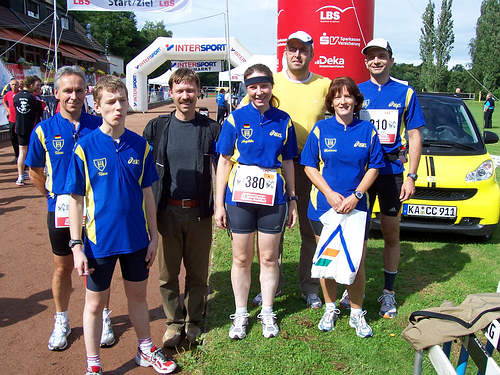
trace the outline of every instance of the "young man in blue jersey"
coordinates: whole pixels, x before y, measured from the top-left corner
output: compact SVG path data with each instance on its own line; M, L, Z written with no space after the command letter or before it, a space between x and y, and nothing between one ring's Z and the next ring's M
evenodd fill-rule
M174 362L166 359L162 349L153 346L150 331L146 292L149 269L155 260L158 242L155 204L151 186L158 177L155 169L150 147L143 138L124 128L128 107L127 91L123 82L117 77L109 75L102 78L94 89L95 110L103 117L103 124L95 131L77 143L70 164L65 188L71 195L69 207L71 242L75 268L80 276L85 276L86 298L83 316L84 339L87 355L87 375L102 374L99 351L100 317L109 294L109 289L116 261L120 261L130 318L138 337L138 346L135 360L137 365L145 367L151 366L159 373L171 373L176 367ZM87 207L85 234L85 243L82 242L81 223L84 199Z
M25 163L30 167L30 176L35 186L47 199L48 206L47 223L50 241L53 254L54 270L52 281L52 289L56 310L54 329L49 339L48 348L52 350L64 350L67 346L67 338L71 331L69 319L67 313L72 287L71 275L73 268L73 256L68 244L70 239L69 226L67 222L67 211L59 209L67 206L69 196L65 194L64 187L69 164L75 142L99 127L103 121L100 117L89 115L82 110L86 89L86 79L82 70L77 66L62 66L56 73L54 79L55 96L60 101L60 112L36 126L30 139L27 158ZM103 312L103 332L101 338L101 346L105 347L113 345L115 341L110 319L109 300Z
M385 166L379 169L379 175L369 190L370 208L378 195L381 213L381 227L384 238L384 286L382 294L379 298L381 305L379 315L388 319L394 318L397 312L394 287L400 256L400 243L399 234L400 212L402 202L411 198L415 192L415 184L420 157L422 140L419 128L425 124L419 103L413 88L406 83L396 80L390 76L390 70L394 63L391 46L385 39L372 39L361 52L365 55L365 64L370 73L370 79L360 84L359 88L364 97L363 109L360 113L360 119L371 121L377 128L384 155ZM407 149L409 154L409 169L407 175L403 176ZM340 305L344 305L348 302L345 295ZM408 147L406 146L405 131L408 135Z

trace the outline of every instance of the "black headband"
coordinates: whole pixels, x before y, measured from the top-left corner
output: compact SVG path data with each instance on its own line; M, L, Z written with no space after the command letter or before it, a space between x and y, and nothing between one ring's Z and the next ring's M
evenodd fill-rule
M257 76L255 77L249 78L244 80L245 87L258 83L263 83L267 82L273 84L274 84L273 78L268 76Z

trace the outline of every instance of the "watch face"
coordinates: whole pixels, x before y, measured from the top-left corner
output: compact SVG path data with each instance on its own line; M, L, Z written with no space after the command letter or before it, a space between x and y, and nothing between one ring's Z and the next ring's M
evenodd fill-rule
M355 191L355 193L354 193L357 199L361 200L363 197L363 193L362 193L359 191Z

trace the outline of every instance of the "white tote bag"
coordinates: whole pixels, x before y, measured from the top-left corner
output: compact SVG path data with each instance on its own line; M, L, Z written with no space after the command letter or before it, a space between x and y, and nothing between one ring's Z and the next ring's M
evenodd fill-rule
M338 283L350 285L354 282L362 257L367 213L355 209L349 214L337 214L334 209L331 209L320 217L320 220L324 226L319 239L313 261L311 272L311 277L316 278L320 278L335 279Z

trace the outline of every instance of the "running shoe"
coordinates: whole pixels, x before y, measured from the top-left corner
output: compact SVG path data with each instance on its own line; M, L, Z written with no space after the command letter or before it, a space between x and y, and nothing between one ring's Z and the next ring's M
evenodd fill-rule
M381 309L380 307L379 315L387 319L391 319L395 317L397 313L396 303L395 296L395 292L389 292L385 290L384 290L383 294L378 298L378 300L381 304Z
M114 345L115 343L115 338L114 333L112 328L110 316L111 310L107 309L103 309L103 319L102 332L100 342L100 347L103 348L110 347Z
M311 293L313 294L302 294L302 299L306 301L307 305L314 309L318 309L322 307L322 302L321 300L316 293Z
M19 186L23 186L24 184L24 180L22 176L18 176L17 180L16 181L16 185Z
M356 334L361 338L365 338L373 336L373 333L371 328L367 323L365 319L366 311L362 311L360 314L356 315L352 315L350 316L349 325L356 330Z
M54 328L48 342L48 349L53 351L58 350L64 350L67 346L67 338L71 332L71 327L70 329L69 321L64 319L62 316L55 315L54 317L55 319Z
M279 332L279 328L277 324L276 315L275 313L261 313L256 317L261 321L262 327L262 333L264 337L269 338L275 337L277 336Z
M87 368L86 373L85 375L102 375L103 373L102 368L99 366L92 366L89 368Z
M254 298L252 301L253 306L257 307L262 305L262 295L260 291ZM275 298L281 296L282 292L281 290L277 290L275 294Z
M154 346L150 349L150 353L144 353L138 348L137 354L135 358L135 361L138 366L144 367L148 367L152 366L157 373L163 374L167 374L171 373L175 370L177 366L174 361L167 359L162 349Z
M333 330L335 326L335 323L339 317L340 311L339 309L325 309L325 311L319 323L318 324L318 328L320 331L327 332Z
M347 289L345 289L343 294L339 302L341 308L349 309L351 308L350 304L350 300L349 295Z
M248 313L244 313L242 314L231 314L230 317L233 321L229 331L229 337L234 340L239 339L244 339L246 336L246 328L248 324L248 319L249 315Z
M29 173L26 171L24 171L23 174L23 180L29 180L30 178Z

